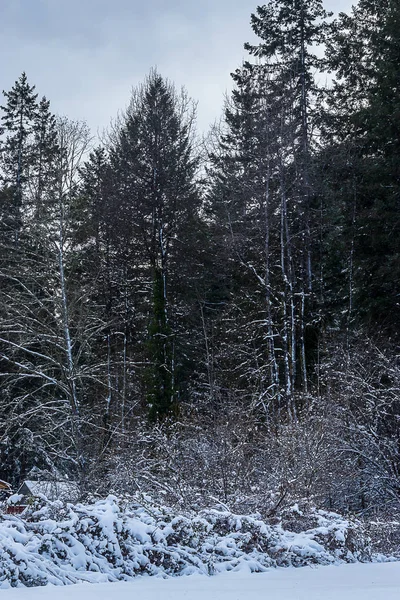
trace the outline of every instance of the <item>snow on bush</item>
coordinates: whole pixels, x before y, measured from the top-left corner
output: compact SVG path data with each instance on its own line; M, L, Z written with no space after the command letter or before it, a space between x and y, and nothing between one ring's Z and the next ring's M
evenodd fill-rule
M313 525L304 531L290 531L284 528L282 521L272 525L256 517L235 515L227 511L213 510L203 511L195 516L176 515L170 509L154 505L146 497L142 501L122 500L110 496L104 500L92 503L63 506L61 502L48 502L43 498L22 518L4 515L0 521L0 587L34 586L50 584L63 585L82 581L93 582L127 580L140 574L170 576L199 573L208 575L229 570L265 571L268 567L362 561L371 560L371 555L360 524L346 519L334 513L312 510L305 520ZM283 517L288 521L298 518L301 513L296 506Z

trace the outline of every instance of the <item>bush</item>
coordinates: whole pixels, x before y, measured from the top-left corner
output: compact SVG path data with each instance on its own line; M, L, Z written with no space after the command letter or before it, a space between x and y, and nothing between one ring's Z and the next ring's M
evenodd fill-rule
M268 567L363 561L372 560L368 541L359 522L346 520L339 515L309 508L306 515L296 506L284 513L281 521L273 524L264 521L258 516L242 516L219 510L205 510L197 514L177 515L170 509L152 503L148 497L121 499L111 496L93 503L62 506L60 502L47 502L43 499L40 506L32 507L24 520L6 516L0 523L2 546L0 553L0 587L35 586L50 583L59 585L85 581L92 582L126 580L141 574L173 576L195 573L206 574L245 568L251 571L263 571ZM312 527L299 531L299 524ZM292 524L292 531L285 528L286 524Z

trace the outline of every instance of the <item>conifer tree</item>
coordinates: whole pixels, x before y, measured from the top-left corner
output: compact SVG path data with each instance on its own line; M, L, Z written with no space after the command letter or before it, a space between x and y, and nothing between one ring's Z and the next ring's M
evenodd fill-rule
M1 148L1 174L4 185L10 187L13 191L13 200L12 211L9 217L14 234L14 240L18 241L22 220L22 206L24 198L24 193L28 177L28 173L32 160L31 136L33 124L37 109L37 94L34 93L36 87L29 85L26 74L22 74L9 92L3 92L7 102L1 107L4 113L1 118L6 134L6 138Z
M329 47L329 56L332 68L336 69L336 77L330 97L330 114L327 122L326 143L336 148L336 155L347 156L346 164L340 171L340 162L332 162L332 169L339 168L333 177L341 180L340 193L343 202L344 242L347 249L349 306L357 312L357 321L363 320L373 328L392 327L397 321L397 294L395 282L398 277L399 236L394 233L398 228L399 187L398 183L399 163L398 88L400 47L398 27L400 17L398 3L391 0L379 2L372 0L360 0L349 15L342 13L335 25L335 35Z
M313 157L316 147L312 134L316 119L316 104L319 93L315 80L315 70L324 68L324 61L315 55L315 46L323 42L328 31L327 14L319 0L312 3L282 0L258 7L252 18L253 29L261 39L259 44L245 44L251 55L257 57L257 63L247 62L232 75L236 85L231 102L225 112L225 130L220 137L219 149L212 157L216 177L213 189L214 209L220 205L226 212L236 255L248 275L245 286L257 285L253 300L260 294L264 303L253 302L261 313L248 317L251 323L264 323L264 348L254 364L265 364L260 394L269 406L283 405L279 397L286 398L286 406L293 415L295 408L293 397L296 388L308 392L314 331L316 327L315 296L320 283L317 268L314 273L312 255L317 244L314 219L317 188L313 173ZM253 366L253 373L260 369Z
M50 112L50 103L44 96L39 103L33 118L32 129L32 163L29 172L29 185L31 192L32 213L36 222L42 221L51 216L51 196L54 190L56 183L56 162L60 151L58 146L56 117Z
M160 417L171 411L179 395L178 373L181 360L178 349L179 341L176 337L177 302L175 282L178 277L188 249L186 233L187 224L196 218L199 200L195 177L198 162L194 152L193 143L194 110L191 102L183 91L180 95L170 83L162 78L156 71L152 71L143 85L134 90L130 105L116 140L110 151L111 168L114 172L115 187L113 193L115 210L113 224L115 239L126 262L126 278L131 281L131 290L140 289L142 307L139 311L148 323L148 342L142 339L143 349L147 348L147 372L145 376L151 413ZM154 390L161 373L164 384L155 397Z

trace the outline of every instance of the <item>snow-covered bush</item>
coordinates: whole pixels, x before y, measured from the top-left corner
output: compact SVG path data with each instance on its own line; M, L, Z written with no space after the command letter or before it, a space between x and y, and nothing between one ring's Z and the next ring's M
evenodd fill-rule
M59 502L47 502L43 499L22 518L4 516L0 523L0 586L35 586L50 583L62 585L82 581L107 581L126 580L141 574L171 576L195 573L208 574L245 568L251 571L264 571L267 567L315 564L326 564L342 561L348 562L371 560L371 555L360 524L349 521L334 513L312 510L307 517L313 526L301 532L285 530L282 522L270 524L255 516L241 516L218 510L205 510L195 515L177 515L170 509L153 504L148 497L122 500L110 496L91 504L63 505ZM301 516L298 507L293 507L291 515Z
M371 538L373 546L375 552L386 556L390 555L393 559L400 560L400 518L395 519L386 517L386 519L382 518L375 520L371 520L366 523L366 526L368 534Z

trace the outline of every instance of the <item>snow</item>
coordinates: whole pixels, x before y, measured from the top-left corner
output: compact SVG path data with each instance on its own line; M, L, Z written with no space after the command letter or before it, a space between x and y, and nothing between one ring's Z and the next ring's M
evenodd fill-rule
M33 496L44 496L50 500L58 500L56 499L71 501L78 497L79 493L79 490L76 484L72 482L60 481L31 481L27 480L21 485L18 491L21 493L25 489Z
M14 494L10 496L7 501L7 504L10 505L16 504L22 501L23 497L24 497L23 494Z
M40 498L25 511L23 518L5 515L0 520L0 588L42 586L47 584L68 585L89 581L93 583L126 581L139 575L170 576L197 574L218 574L230 571L264 572L271 567L282 567L345 563L386 559L371 554L368 541L365 537L360 523L346 519L335 513L314 510L308 513L306 530L300 531L298 522L294 532L284 528L282 521L271 525L256 515L236 515L229 512L212 509L191 515L180 515L166 507L123 500L110 496L90 504L65 505Z
M347 564L331 566L278 569L272 569L265 573L250 573L243 571L236 573L226 573L212 577L196 575L166 579L154 577L140 577L133 581L102 584L81 584L57 587L49 585L37 588L16 588L2 591L3 600L108 600L113 597L123 600L138 598L144 600L308 600L400 600L400 561L391 563Z

